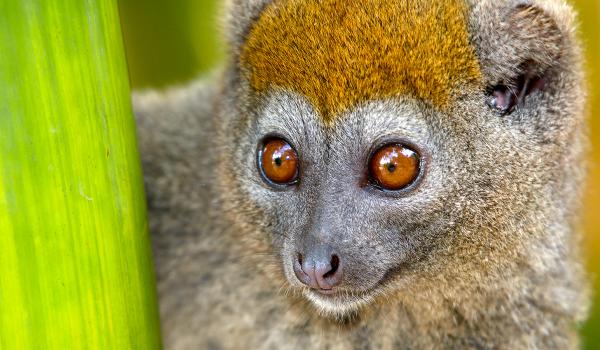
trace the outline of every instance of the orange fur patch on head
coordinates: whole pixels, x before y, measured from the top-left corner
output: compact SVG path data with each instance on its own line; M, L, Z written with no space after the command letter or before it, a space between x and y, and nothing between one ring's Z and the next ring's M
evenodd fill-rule
M359 103L372 99L406 95L429 101L439 107L444 107L451 101L453 90L463 88L465 84L478 84L481 78L478 62L467 32L467 8L464 0L275 0L265 10L250 32L240 59L241 66L255 91L264 92L272 87L289 89L304 95L311 101L326 122Z

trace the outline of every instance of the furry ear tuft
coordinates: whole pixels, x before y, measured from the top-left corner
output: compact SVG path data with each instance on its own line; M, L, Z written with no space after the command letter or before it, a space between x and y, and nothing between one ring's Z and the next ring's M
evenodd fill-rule
M574 34L574 11L561 0L482 0L473 4L471 15L472 36L480 62L490 106L504 113L510 113L517 107L523 105L528 96L546 90L552 91L569 86L570 82L577 80L577 72L580 67L580 49ZM559 80L563 87L555 86Z
M529 74L533 76L541 76L554 66L558 65L569 53L571 34L560 25L565 19L572 23L572 10L559 1L549 1L536 4L530 1L489 1L485 0L474 6L472 14L472 23L474 27L474 39L487 85L504 83L506 84L524 74Z

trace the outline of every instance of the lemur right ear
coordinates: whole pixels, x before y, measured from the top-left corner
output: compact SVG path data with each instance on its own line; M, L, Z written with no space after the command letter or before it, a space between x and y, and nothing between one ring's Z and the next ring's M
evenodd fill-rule
M483 0L474 5L471 15L471 24L474 28L474 40L488 92L491 96L490 105L504 112L508 112L524 100L527 95L545 89L551 75L560 73L559 68L571 65L578 55L574 50L578 48L574 43L572 30L574 19L573 10L561 1L553 0Z
M234 54L239 53L240 48L244 43L249 32L252 26L259 18L265 7L273 0L227 0L226 7L226 38Z

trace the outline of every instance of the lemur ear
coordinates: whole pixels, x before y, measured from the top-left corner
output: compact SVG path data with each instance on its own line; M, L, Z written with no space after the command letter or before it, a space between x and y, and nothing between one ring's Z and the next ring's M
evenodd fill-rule
M246 38L252 26L252 24L258 20L263 10L273 0L227 0L226 7L226 38L234 53L238 53L240 48L244 43Z
M564 67L577 56L572 52L577 46L572 44L573 11L561 1L549 0L526 1L522 0L484 0L473 6L471 23L475 30L474 39L486 85L491 98L490 105L504 112L509 112L529 95L545 88L553 74L559 74L559 68Z

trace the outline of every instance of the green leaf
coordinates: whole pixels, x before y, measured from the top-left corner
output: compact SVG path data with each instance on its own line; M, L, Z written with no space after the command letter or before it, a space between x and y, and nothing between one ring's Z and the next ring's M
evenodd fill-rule
M76 0L50 1L0 0L0 349L152 349L161 348L155 285L147 226L142 177L130 101L130 94L118 16L116 0Z

